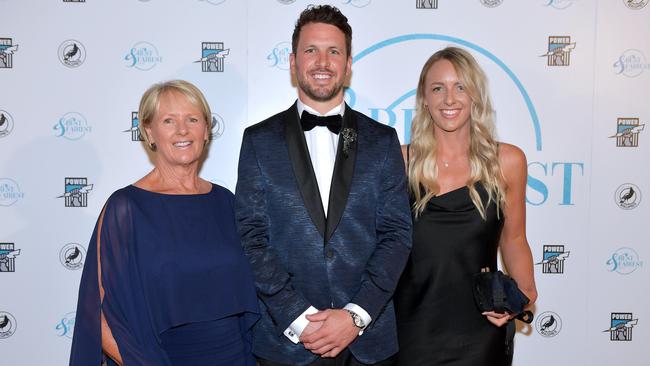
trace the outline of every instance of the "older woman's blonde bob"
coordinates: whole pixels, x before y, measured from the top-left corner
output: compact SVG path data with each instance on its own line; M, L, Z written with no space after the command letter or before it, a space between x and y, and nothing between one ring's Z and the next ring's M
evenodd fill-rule
M151 147L150 141L145 129L152 121L159 108L162 95L171 92L177 92L187 97L188 101L200 110L209 129L212 125L212 116L210 108L202 92L196 86L189 82L182 80L171 80L152 85L143 95L140 102L138 115L139 121L138 127L141 135L144 138L147 145Z

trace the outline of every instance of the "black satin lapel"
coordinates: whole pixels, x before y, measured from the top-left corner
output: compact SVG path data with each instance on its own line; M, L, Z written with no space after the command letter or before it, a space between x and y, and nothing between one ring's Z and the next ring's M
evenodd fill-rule
M313 167L302 129L300 125L296 104L295 104L284 113L285 137L294 174L297 184L302 196L305 207L318 231L325 237L325 221L324 211Z
M344 148L343 133L339 133L339 138L335 163L330 191L326 229L325 242L329 241L340 221L347 202L352 182L356 158L358 142L358 131L355 117L351 108L346 104L343 122L341 132L346 128L352 128L357 135L355 141L350 144L346 157L343 150Z

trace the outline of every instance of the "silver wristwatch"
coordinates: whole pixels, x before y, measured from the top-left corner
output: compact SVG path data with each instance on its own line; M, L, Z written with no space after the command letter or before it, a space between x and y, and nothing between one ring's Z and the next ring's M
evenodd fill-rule
M351 316L353 321L353 324L358 328L361 330L363 330L366 326L366 325L361 317L356 313L350 310L346 309Z

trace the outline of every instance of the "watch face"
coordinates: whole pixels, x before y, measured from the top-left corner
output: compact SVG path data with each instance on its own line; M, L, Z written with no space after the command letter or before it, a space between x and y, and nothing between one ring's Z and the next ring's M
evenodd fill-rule
M353 323L356 327L361 328L363 329L365 326L365 324L362 318L356 313L350 310L346 309L345 310L351 315L353 322Z
M365 324L364 323L360 316L358 314L351 312L350 313L350 314L353 320L354 325L359 328L363 328Z
M357 327L362 328L363 328L364 324L361 318L357 315L354 318L354 322Z

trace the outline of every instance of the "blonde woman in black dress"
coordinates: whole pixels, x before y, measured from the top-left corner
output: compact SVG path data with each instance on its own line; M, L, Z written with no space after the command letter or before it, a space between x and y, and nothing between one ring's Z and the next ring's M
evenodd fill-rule
M485 267L496 270L498 249L508 272L533 304L537 296L533 273L533 263L525 231L525 195L527 165L524 153L516 146L496 141L494 135L494 115L489 96L486 76L472 56L460 48L448 47L432 55L422 69L416 95L417 112L412 125L411 144L403 148L408 175L414 221L412 252L395 294L399 343L399 365L496 366L509 364L509 358L505 354L505 326L510 316L493 312L481 313L475 305L472 290L472 276Z

